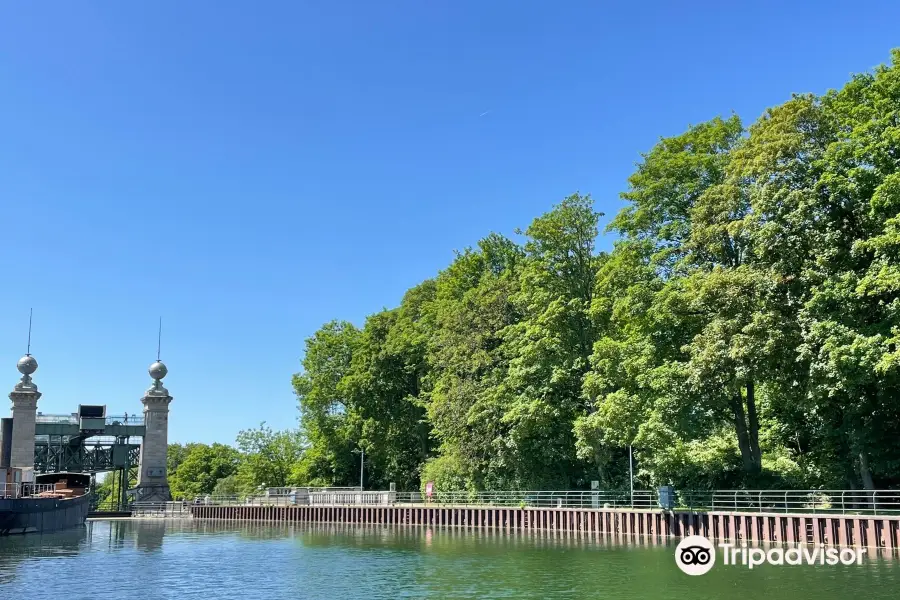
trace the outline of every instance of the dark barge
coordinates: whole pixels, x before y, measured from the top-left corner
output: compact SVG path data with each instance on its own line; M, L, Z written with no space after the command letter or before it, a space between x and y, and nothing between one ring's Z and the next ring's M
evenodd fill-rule
M83 525L89 512L91 496L89 475L77 473L52 473L36 476L33 483L0 483L0 536L16 534L49 532Z

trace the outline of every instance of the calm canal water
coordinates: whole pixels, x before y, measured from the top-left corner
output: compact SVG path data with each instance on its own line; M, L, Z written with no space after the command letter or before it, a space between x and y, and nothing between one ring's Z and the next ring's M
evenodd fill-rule
M438 529L323 526L149 520L89 522L84 528L50 535L0 538L0 599L58 597L70 600L115 598L168 599L367 599L421 598L425 599L512 598L518 599L705 600L744 598L805 600L890 599L900 598L900 559L870 555L861 566L765 566L752 570L717 565L710 573L697 577L686 576L674 564L674 544L654 545L619 542Z

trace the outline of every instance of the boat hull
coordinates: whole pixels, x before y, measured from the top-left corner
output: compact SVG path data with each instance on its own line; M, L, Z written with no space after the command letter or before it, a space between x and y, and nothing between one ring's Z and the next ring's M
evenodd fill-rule
M0 536L7 535L29 533L40 533L60 530L80 526L84 524L89 512L91 493L71 498L34 498L0 499Z

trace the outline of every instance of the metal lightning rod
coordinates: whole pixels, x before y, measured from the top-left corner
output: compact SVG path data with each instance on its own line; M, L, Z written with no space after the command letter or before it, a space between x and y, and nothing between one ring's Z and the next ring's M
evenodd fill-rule
M32 327L33 307L30 310L29 318L28 339L26 356L30 356L30 347L31 339Z

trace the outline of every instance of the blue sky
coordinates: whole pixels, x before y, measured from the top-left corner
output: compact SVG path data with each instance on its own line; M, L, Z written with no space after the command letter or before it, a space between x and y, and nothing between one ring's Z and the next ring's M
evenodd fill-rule
M661 136L679 133L689 124L736 112L748 123L795 92L822 92L886 60L899 41L900 6L895 2L753 2L742 8L719 2L236 2L5 2L0 7L0 203L4 228L0 237L0 389L16 383L15 361L25 352L28 309L36 311L32 351L41 364L35 379L44 394L38 408L45 413L69 413L80 403L106 403L112 413L137 412L155 354L157 318L164 318L162 357L170 369L171 441L233 442L237 431L265 421L278 428L295 426L297 410L289 379L300 368L304 339L333 317L361 324L367 314L398 303L404 291L449 264L454 253L493 230L509 234L575 190L592 194L601 210L612 216L636 160Z

